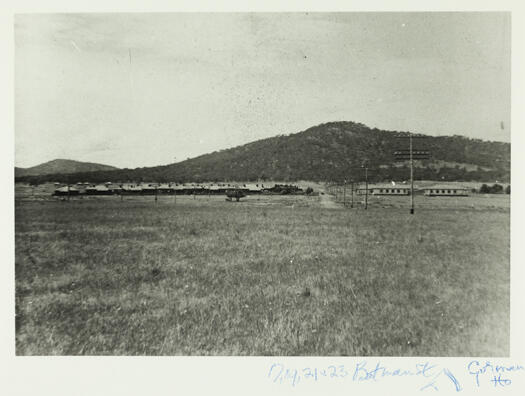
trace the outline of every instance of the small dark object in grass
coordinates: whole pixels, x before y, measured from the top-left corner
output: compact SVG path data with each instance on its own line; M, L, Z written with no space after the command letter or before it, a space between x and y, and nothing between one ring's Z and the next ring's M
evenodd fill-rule
M155 268L153 269L152 269L151 273L153 277L155 277L159 276L161 272L160 269L156 268Z
M302 291L302 296L305 297L309 297L311 296L311 292L309 288L307 286L303 292Z
M240 199L246 196L246 195L243 190L239 190L235 189L237 190L228 190L226 191L227 199L225 200L231 201L234 199L237 201L235 202L239 202Z

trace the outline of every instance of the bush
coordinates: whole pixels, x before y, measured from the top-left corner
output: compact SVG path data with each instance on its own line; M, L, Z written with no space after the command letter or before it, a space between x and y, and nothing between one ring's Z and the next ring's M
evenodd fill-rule
M491 192L491 188L486 184L483 184L480 189L479 192L482 193L486 194Z
M306 194L309 195L313 193L313 189L310 187L309 186L306 190Z
M510 194L511 190L510 185L508 185L505 190L506 195L507 194Z
M491 189L490 193L497 194L503 193L503 186L498 184L494 184L491 188Z
M503 186L499 184L495 184L492 186L488 186L487 184L483 184L480 189L479 192L485 194L500 194L504 192ZM509 192L506 192L507 190L505 190L505 191L508 195L510 193L510 186L507 187Z

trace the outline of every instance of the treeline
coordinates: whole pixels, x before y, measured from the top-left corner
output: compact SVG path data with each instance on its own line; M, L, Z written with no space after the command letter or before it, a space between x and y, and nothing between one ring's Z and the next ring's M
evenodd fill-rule
M502 185L496 183L495 185L490 186L486 184L484 184L480 187L479 192L479 193L490 194L500 194L504 193L506 194L510 194L511 190L509 185L504 189Z
M362 124L347 122L334 122L320 125L299 133L265 139L241 146L204 155L178 163L155 167L79 173L69 175L37 176L20 178L16 180L37 183L48 181L73 182L108 182L147 181L170 182L233 181L279 180L288 181L306 180L321 181L364 180L364 163L370 169L369 175L372 181L394 180L405 180L409 178L408 164L398 164L392 154L395 150L408 148L408 140L397 136L408 136L407 132L386 131L369 128ZM414 149L423 149L431 151L431 159L417 166L415 177L421 179L452 181L510 181L510 143L490 142L458 136L430 137L414 139ZM438 161L450 163L444 166L435 167Z

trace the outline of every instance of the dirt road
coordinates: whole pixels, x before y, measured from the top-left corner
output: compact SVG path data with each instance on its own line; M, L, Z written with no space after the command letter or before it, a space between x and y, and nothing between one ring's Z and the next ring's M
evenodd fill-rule
M335 202L334 201L334 197L331 195L324 193L326 194L321 194L319 195L321 207L331 209L338 209L343 207Z

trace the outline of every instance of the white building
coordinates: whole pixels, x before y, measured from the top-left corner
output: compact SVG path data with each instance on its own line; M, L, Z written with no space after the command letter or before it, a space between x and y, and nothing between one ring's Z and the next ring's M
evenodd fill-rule
M435 186L426 187L424 190L424 195L429 196L469 196L469 189L458 185L433 185Z
M393 185L395 184L377 184L373 185L371 183L368 187L368 195L410 195L410 186L405 184ZM362 187L357 190L358 194L362 195L366 195L366 188Z

